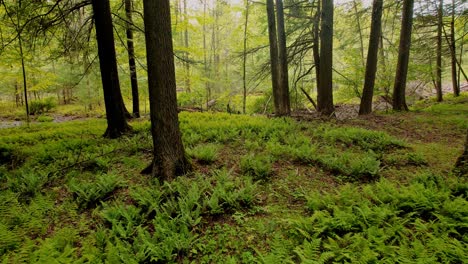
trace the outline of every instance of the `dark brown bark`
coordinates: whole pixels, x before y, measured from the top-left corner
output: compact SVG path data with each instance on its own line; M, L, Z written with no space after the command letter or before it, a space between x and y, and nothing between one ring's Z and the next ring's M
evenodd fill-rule
M436 75L436 81L435 79L436 85L437 101L442 103L443 99L442 86L442 38L443 16L443 0L439 0L438 12L437 35L437 42Z
M280 95L278 94L279 88L278 76L279 70L278 46L277 39L276 21L275 16L274 4L273 0L267 0L266 4L267 12L268 26L269 40L270 54L271 74L273 95L275 110L276 112L280 107L279 101Z
M152 175L163 180L172 180L177 176L185 174L191 169L191 165L186 157L179 127L177 107L175 71L173 52L173 48L171 27L170 6L169 0L162 0L158 1L150 0L144 0L144 17L148 71L148 84L150 100L151 128L153 138L154 156L152 164Z
M381 23L383 4L383 0L374 0L373 5L372 18L368 52L367 57L366 69L363 92L359 111L359 115L371 114L372 110L372 104L376 73L377 69L378 57L379 44L381 33Z
M455 0L452 0L452 14L450 24L450 42L451 64L451 69L452 81L454 96L459 96L460 94L460 87L458 86L457 69L457 59L456 50L455 29Z
M325 116L329 116L334 113L333 96L332 70L333 56L333 0L321 0L321 21L320 44L320 60L319 67L320 85L317 91L317 108L321 115Z
M403 3L402 20L400 38L397 67L395 80L393 92L393 109L399 111L409 111L406 102L406 96L405 96L407 76L411 42L414 0L404 0Z
M454 170L457 175L460 176L468 176L468 128L467 131L466 138L464 146L464 151L461 156L457 159Z
M139 103L139 94L137 76L135 59L134 42L133 31L132 27L133 21L132 17L133 7L132 0L125 0L125 7L127 23L126 24L127 48L128 53L129 65L131 84L132 95L133 111L133 116L137 118L141 117L140 116Z
M117 138L130 131L131 129L126 120L125 115L125 108L121 94L117 68L116 53L114 43L113 28L110 7L109 0L92 0L92 4L94 15L97 42L98 46L98 54L100 63L101 75L101 79L103 88L107 122L107 129L103 136L113 138Z
M276 0L277 33L278 41L278 48L279 68L278 77L279 89L278 94L279 98L278 103L278 109L275 110L275 114L278 116L285 116L290 115L290 105L289 88L288 67L287 54L286 39L284 19L284 9L282 0Z

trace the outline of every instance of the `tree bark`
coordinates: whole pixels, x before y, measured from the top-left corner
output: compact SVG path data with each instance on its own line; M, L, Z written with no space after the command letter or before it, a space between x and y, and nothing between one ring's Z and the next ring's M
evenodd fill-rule
M276 0L277 31L278 43L278 48L279 68L278 77L279 89L278 93L279 97L279 108L277 109L275 114L278 116L286 116L290 115L290 104L289 89L288 66L287 55L286 38L284 20L284 9L282 0Z
M452 0L452 14L450 24L450 42L451 64L451 69L452 81L454 96L457 96L456 97L460 95L460 87L458 86L457 69L457 59L456 50L455 29L455 0Z
M97 42L98 46L98 53L100 64L102 86L103 86L107 123L107 129L103 136L113 138L117 138L130 131L131 129L126 120L125 115L125 108L121 94L117 68L116 54L115 50L114 41L112 21L109 0L92 0L92 4L94 15Z
M20 20L19 16L21 8L21 0L19 0L18 3L17 24L17 28L16 30L18 34L18 41L20 53L22 70L24 96L26 115L26 120L29 127L30 120L30 117L28 100L27 81L26 69L25 65L23 49L22 39L20 27Z
M332 62L333 64L333 11L334 5L332 0L322 0L321 4L322 10L321 14L320 51L320 60L319 67L320 85L317 92L317 107L321 115L326 116L332 115L335 111L333 103Z
M185 56L185 60L184 64L185 68L185 87L187 92L191 92L191 84L190 75L191 77L190 70L190 64L189 60L190 58L188 50L184 51ZM189 21L188 17L187 4L187 0L183 0L184 14L184 22L185 26L184 31L184 43L185 49L189 49L189 38L188 27Z
M405 96L407 76L411 42L414 0L404 0L403 3L402 20L400 38L397 67L394 87L393 92L393 109L399 111L408 111L408 107L406 103L406 96Z
M383 4L383 0L374 0L373 5L371 27L369 45L367 59L365 76L363 92L359 111L359 115L364 115L372 113L372 105L375 80L377 68L378 58L379 44L381 33L381 24Z
M438 13L437 43L437 47L436 76L436 87L437 99L438 103L443 101L442 82L442 38L443 16L443 0L439 0Z
M185 174L191 169L191 165L186 157L179 127L177 107L175 70L174 64L170 9L170 5L169 0L162 0L158 1L150 0L144 0L144 17L148 71L148 84L150 100L151 128L153 138L154 156L152 164L152 175L163 180L172 180L177 176Z
M275 110L277 113L280 107L280 103L279 100L280 96L278 93L280 84L278 81L279 67L278 48L277 37L276 22L275 15L274 4L273 0L267 0L266 2L268 25L269 41L270 53L271 75L272 83L272 87Z
M465 142L464 147L464 151L461 156L457 159L454 170L457 175L458 173L458 176L468 176L468 128Z
M314 17L313 28L313 57L315 68L316 78L316 82L317 90L320 85L320 52L319 48L320 38L319 33L320 35L320 26L321 8L320 1L322 0L317 0L317 10Z
M134 42L132 24L133 24L132 13L133 11L132 0L125 0L125 7L127 23L126 24L127 46L129 65L131 84L132 95L133 111L133 116L137 118L141 117L140 116L139 101L139 94L137 76L135 60Z

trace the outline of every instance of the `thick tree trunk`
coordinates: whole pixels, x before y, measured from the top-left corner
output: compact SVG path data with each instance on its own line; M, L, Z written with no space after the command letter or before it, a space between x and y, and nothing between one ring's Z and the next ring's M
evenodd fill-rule
M128 52L129 65L131 84L132 95L133 111L133 116L137 118L141 117L140 116L139 103L139 94L137 76L135 60L134 42L132 24L133 23L132 16L133 8L132 4L132 0L125 0L125 4L126 18L127 20L126 29Z
M278 102L279 104L275 114L278 116L285 116L290 115L290 104L289 89L288 66L287 55L286 38L284 20L283 0L276 0L277 29L278 45L279 70L278 75L279 90L278 92L279 98Z
M412 25L414 0L404 0L403 4L402 19L399 48L398 59L395 81L393 92L393 109L399 111L409 111L406 103L406 96L405 96L407 76L411 42Z
M439 0L438 13L438 18L437 39L437 50L436 81L436 85L437 101L442 103L443 99L442 86L442 38L443 16L443 0Z
M103 88L107 122L108 127L104 135L105 137L116 138L130 131L131 129L126 120L125 115L125 108L121 94L117 68L116 54L114 45L114 41L112 21L109 0L92 0L92 5L94 13L97 43L98 45L98 54L100 62L101 76L102 84Z
M333 56L333 5L334 7L333 0L322 0L321 24L320 57L320 75L320 85L317 92L317 107L321 115L325 116L329 116L334 113L333 96L332 70Z
M179 127L177 107L175 71L171 28L170 5L169 0L162 0L158 1L150 0L144 0L144 18L147 54L148 74L148 84L150 99L151 129L153 138L154 156L152 164L152 175L163 180L170 180L191 170L191 165L186 157Z
M274 0L267 0L266 5L267 10L268 28L269 37L270 57L271 71L272 87L275 111L278 112L280 105L279 99L281 94L278 93L280 84L278 81L279 67L278 49L277 36L276 23L274 5Z
M381 34L381 23L383 4L383 0L374 0L373 6L370 37L369 44L367 59L365 76L363 92L359 111L359 115L371 114L372 110L372 106L374 87L377 68L378 58L379 43Z

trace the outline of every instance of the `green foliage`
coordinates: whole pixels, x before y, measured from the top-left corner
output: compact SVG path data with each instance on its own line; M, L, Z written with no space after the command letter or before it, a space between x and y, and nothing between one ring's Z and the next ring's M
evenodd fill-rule
M56 107L56 105L53 98L48 98L44 100L42 100L32 101L29 106L29 111L31 115L41 114L49 112Z
M364 150L381 151L385 151L394 148L401 148L405 146L405 143L400 140L395 139L384 132L372 131L360 128L347 127L338 128L328 129L323 135L324 139L332 143L339 142L343 144L347 147L358 146Z
M110 174L101 174L97 175L95 180L90 182L84 181L79 181L75 179L71 179L68 184L68 188L71 193L75 196L75 199L80 206L84 208L88 208L95 205L96 203L105 199L106 198L119 187L123 186L124 183L118 175Z
M468 214L466 197L458 195L455 191L461 183L457 182L447 183L444 179L433 175L422 175L415 178L413 182L407 186L399 187L386 180L382 180L363 189L349 185L339 189L336 193L322 196L316 193L307 196L307 204L312 216L292 222L291 236L299 242L294 252L305 262L320 260L335 262L362 262L377 261L385 263L397 260L402 262L449 263L459 263L468 257L464 248L464 235Z
M256 180L268 180L272 174L273 170L272 167L273 159L269 156L261 155L257 155L249 154L251 155L244 156L241 160L240 165L243 173L247 174L251 176Z
M40 122L50 122L54 121L54 118L49 116L41 115L37 117L37 121Z
M202 145L198 145L193 148L187 150L188 155L192 157L197 159L200 162L206 164L210 164L216 161L218 154L219 146L215 144L206 144Z

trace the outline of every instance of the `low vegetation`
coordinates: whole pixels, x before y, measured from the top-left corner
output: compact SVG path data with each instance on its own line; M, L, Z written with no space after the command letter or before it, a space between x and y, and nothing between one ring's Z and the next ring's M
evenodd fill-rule
M111 140L100 137L106 126L104 119L90 119L61 123L43 122L24 127L0 129L0 255L3 263L224 263L464 263L468 257L468 183L465 177L457 177L451 172L457 157L462 152L464 136L468 112L465 94L462 99L450 100L445 104L420 103L414 112L402 114L382 114L366 119L324 122L285 118L273 119L261 116L232 115L220 113L180 113L180 122L185 146L195 168L194 172L168 183L139 174L151 160L151 138L148 121L132 120L133 134L118 140Z

